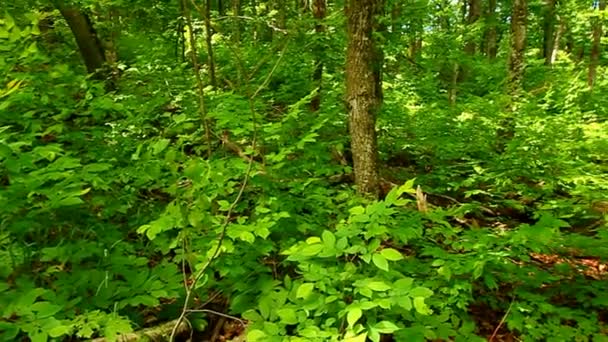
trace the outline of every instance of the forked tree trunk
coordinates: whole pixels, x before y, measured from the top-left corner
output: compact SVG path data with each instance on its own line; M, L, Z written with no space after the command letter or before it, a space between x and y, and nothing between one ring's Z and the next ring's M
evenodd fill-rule
M375 18L383 9L383 0L347 0L346 7L348 38L346 70L346 87L347 103L349 111L349 126L354 165L355 182L359 193L373 197L379 197L379 185L378 154L375 126L376 116L382 102L382 52L375 42L373 31L378 27Z
M601 49L600 45L601 41L602 33L602 24L600 18L595 18L593 25L593 30L592 35L593 39L590 57L589 69L588 74L588 84L591 90L593 89L596 79L597 68L599 64ZM606 7L606 0L599 0L599 10L604 11Z
M66 21L74 36L81 56L89 74L93 74L97 78L103 78L99 71L103 66L105 62L105 54L101 42L96 33L88 16L78 8L66 5L60 1L55 1L56 6Z
M550 66L553 60L552 57L555 41L555 14L556 0L545 0L545 6L543 16L543 56L545 60L545 65Z
M312 98L310 106L312 111L318 111L321 103L321 92L323 71L324 67L323 62L323 44L317 43L315 47L315 63L313 75L313 82L317 90L317 94ZM325 27L322 22L326 15L326 0L313 0L312 7L313 15L316 21L315 27L315 31L318 37L316 41L322 41L322 37L325 31Z
M526 33L527 19L527 4L526 0L513 0L511 24L511 49L509 59L508 88L509 93L512 95L520 90L523 79L525 64Z

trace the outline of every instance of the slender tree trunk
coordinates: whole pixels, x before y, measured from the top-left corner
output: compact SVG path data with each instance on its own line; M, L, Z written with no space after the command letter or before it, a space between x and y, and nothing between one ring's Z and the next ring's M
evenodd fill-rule
M458 82L460 75L460 69L461 69L458 62L454 61L453 64L451 81L450 82L448 93L448 100L450 105L453 106L456 104L458 86Z
M468 0L468 11L466 21L466 23L469 28L469 33L472 27L478 20L481 15L481 4L480 0ZM476 51L476 41L475 37L470 36L467 40L464 50L468 55L474 55Z
M217 0L217 4L218 12L219 16L221 17L225 16L225 9L223 0Z
M233 24L233 33L232 37L234 42L238 42L237 43L241 41L241 33L242 29L241 20L239 17L241 16L241 0L232 0L232 14L234 23Z
M543 56L545 60L545 65L550 66L552 62L553 45L555 42L555 14L556 0L545 0L545 4L543 16Z
M74 36L81 55L88 73L94 74L96 78L103 78L99 71L103 66L105 62L105 54L101 42L96 33L88 16L78 8L65 5L61 1L57 1L56 6L68 24Z
M486 40L485 44L487 57L491 60L493 60L496 58L498 50L497 35L497 23L496 12L497 0L489 0L488 8L486 16L486 20L487 30L485 36Z
M602 24L600 18L594 18L593 26L592 39L593 37L590 59L588 75L588 84L591 90L593 89L596 79L597 68L599 64L601 50ZM606 7L606 0L599 0L599 11L604 11Z
M511 24L511 49L509 59L509 66L508 83L509 93L513 95L520 90L523 79L525 64L525 57L527 21L527 4L526 0L513 0Z
M317 89L317 94L312 98L310 106L312 111L318 111L321 103L321 92L323 71L324 67L323 62L324 48L324 44L320 43L317 43L315 49L315 66L313 74L313 82ZM322 22L326 15L326 0L313 0L312 7L313 15L316 21L315 27L315 31L317 35L317 42L322 42L325 29L323 22Z
M217 87L215 62L213 49L212 42L212 38L213 34L211 26L210 18L211 14L211 0L206 0L205 6L204 21L205 25L206 41L206 45L208 57L207 64L209 69L210 83L213 88Z
M346 86L347 102L349 113L349 126L354 165L355 181L359 193L374 197L379 196L379 184L378 155L375 125L377 113L382 103L382 82L381 78L382 66L382 54L375 41L373 33L377 25L375 18L383 9L383 0L347 0L346 6L348 38L346 70Z
M556 61L560 46L560 41L563 34L565 30L565 25L562 18L561 20L560 18L560 24L555 36L553 47L550 58L550 65L553 65Z
M187 0L180 0L182 6L186 29L188 32L188 38L190 46L190 55L197 86L199 111L199 115L205 132L205 138L207 145L207 157L211 157L211 131L209 119L207 116L206 104L204 95L204 84L201 76L199 60L194 29L192 23L192 18Z

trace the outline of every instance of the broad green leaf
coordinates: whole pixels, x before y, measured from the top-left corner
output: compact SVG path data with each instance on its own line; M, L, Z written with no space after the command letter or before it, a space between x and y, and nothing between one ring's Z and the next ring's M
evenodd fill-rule
M266 333L260 330L255 329L247 332L247 341L250 342L255 342L259 341L261 342L265 341L267 335L266 334Z
M400 290L408 290L412 287L413 283L413 279L411 278L403 278L397 280L393 283L393 287Z
M283 308L278 310L277 309L277 314L281 320L282 323L289 324L297 324L298 322L297 316L295 310L290 308Z
M67 335L71 333L72 329L71 326L61 325L60 325L53 328L48 331L48 335L53 338L59 337L63 335Z
M314 288L314 284L312 283L304 283L299 286L297 291L296 294L296 298L306 298L310 296Z
M348 325L349 327L353 327L356 323L362 316L362 310L358 307L353 307L353 308L347 310L347 319Z
M381 292L391 289L391 286L381 281L372 281L366 284L367 288L368 288L374 291Z
M397 301L397 305L401 306L403 309L408 310L408 311L412 309L412 301L410 297L408 296L401 296L395 301Z
M344 342L365 342L367 339L367 332L360 334L355 336L345 337L346 338L342 341Z
M382 321L378 323L373 327L373 328L379 331L380 333L385 334L390 334L394 332L399 330L400 328L392 322L388 321Z
M394 249L390 248L387 248L380 251L381 255L386 259L390 261L396 261L404 259L403 255L401 253Z
M331 232L327 230L324 230L322 234L322 239L324 243L327 248L332 248L334 247L336 242L336 238L334 234Z
M308 245L301 250L301 255L306 256L308 257L317 255L318 254L323 250L324 246L321 244L314 244L312 245Z
M160 153L169 145L170 141L169 139L160 139L152 144L152 151L154 155L158 155Z
M62 306L53 304L50 302L36 302L31 306L31 310L35 312L36 312L37 319L38 318L42 318L52 316L58 312L62 310Z
M413 301L414 307L415 308L417 312L423 315L430 315L431 313L430 309L428 307L425 302L425 298L423 297L415 297Z
M390 270L389 269L388 263L384 256L383 256L380 254L373 254L372 259L373 263L380 269L386 271Z
M423 287L417 287L413 289L409 293L411 297L422 297L424 298L429 297L433 295L433 291L427 288Z

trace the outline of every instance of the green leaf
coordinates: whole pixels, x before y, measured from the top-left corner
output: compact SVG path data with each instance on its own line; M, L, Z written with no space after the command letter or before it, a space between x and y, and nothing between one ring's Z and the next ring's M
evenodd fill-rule
M318 254L323 250L324 246L321 244L316 244L312 245L308 245L302 249L300 254L307 257L314 256Z
M358 307L354 307L350 309L348 309L347 316L348 327L353 327L356 323L362 316L362 310Z
M365 342L367 339L367 332L360 334L355 336L345 337L344 342Z
M81 198L77 197L70 197L62 199L56 203L58 207L65 206L69 206L78 205L84 203L84 202Z
M413 279L411 278L401 278L403 279L399 279L393 283L393 287L397 289L405 291L405 290L409 290L412 287L413 283Z
M390 334L400 329L398 326L393 323L389 321L382 321L378 323L373 327L373 328L384 334Z
M413 301L414 307L418 313L422 314L423 315L429 315L433 312L429 309L425 302L425 298L423 297L415 297Z
M402 296L398 298L397 299L397 305L401 306L403 309L408 310L408 311L412 309L412 302L410 297L408 296Z
M170 141L169 139L160 139L152 144L152 151L153 155L157 155L160 153L169 145Z
M429 297L433 295L433 291L427 288L423 287L417 287L412 290L409 293L411 297L422 297L424 298Z
M35 312L38 319L52 316L58 312L62 310L62 306L53 304L49 302L36 302L38 303L34 303L31 307L31 310Z
M283 308L278 310L277 309L277 314L281 320L282 323L289 324L297 324L298 322L297 316L295 310L290 308Z
M324 230L322 234L322 239L327 249L328 248L332 248L334 247L336 242L336 238L334 234L331 232L327 230Z
M396 261L404 259L403 255L398 251L394 249L390 248L387 248L380 251L381 255L386 259L390 261Z
M367 282L366 287L374 291L382 292L391 289L391 286L382 281L372 281L368 283Z
M265 341L266 335L267 337L266 333L260 330L255 329L247 332L247 341L250 342Z
M380 269L386 271L390 270L389 269L388 263L384 256L380 254L375 254L372 256L372 260L375 265Z
M61 325L60 325L53 328L48 331L48 335L53 338L60 337L58 336L66 335L70 334L72 330L71 326Z
M303 284L299 286L297 291L296 294L296 298L308 298L311 294L314 288L314 284L312 283L303 283Z
M354 207L349 210L350 214L354 216L355 215L360 215L365 213L365 208L361 206L358 206Z
M31 342L47 342L48 338L48 336L46 332L36 331L38 332L30 333L29 335L30 340L31 338Z

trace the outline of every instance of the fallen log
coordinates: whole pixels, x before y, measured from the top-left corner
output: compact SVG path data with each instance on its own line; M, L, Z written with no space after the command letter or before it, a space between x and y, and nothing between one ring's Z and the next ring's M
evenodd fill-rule
M178 320L172 320L174 321L167 322L157 326L147 328L134 332L120 335L116 338L115 342L127 342L146 341L159 342L168 340L177 321ZM177 330L177 336L185 335L189 335L191 331L189 324L183 320ZM88 340L91 342L109 342L110 340L104 337Z

